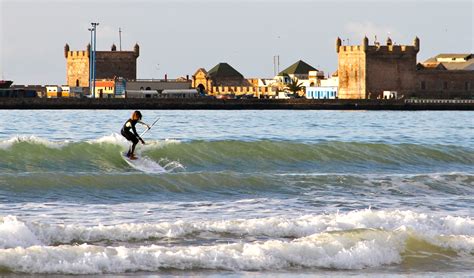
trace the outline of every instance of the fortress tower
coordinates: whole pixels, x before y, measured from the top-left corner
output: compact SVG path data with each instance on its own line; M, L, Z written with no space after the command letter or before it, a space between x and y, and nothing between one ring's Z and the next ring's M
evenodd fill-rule
M420 40L416 37L412 45L394 45L389 37L384 46L377 43L370 45L366 36L360 45L349 45L345 46L341 45L341 39L337 37L336 44L336 50L338 54L339 98L344 99L374 99L382 96L383 91L397 91L399 95L408 95L414 91L416 85L417 55L420 45Z
M111 51L96 51L96 79L112 79L118 77L122 77L128 80L135 80L136 76L137 66L136 62L140 52L138 43L136 44L133 51L116 51L116 46L112 44ZM70 51L70 47L67 43L64 48L64 53L67 63L66 67L67 81L68 86L77 87L89 87L90 69L90 44L88 45L86 50L76 51Z

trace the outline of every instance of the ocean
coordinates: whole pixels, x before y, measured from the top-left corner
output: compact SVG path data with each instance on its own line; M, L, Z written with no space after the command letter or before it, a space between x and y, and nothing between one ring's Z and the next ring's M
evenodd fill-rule
M143 137L147 144L137 146L138 161L130 164L121 155L129 146L120 133L121 127L133 110L1 110L0 141L0 276L34 275L180 276L249 277L315 277L319 276L350 277L419 277L471 276L474 271L474 123L472 112L450 111L309 111L271 110L216 111L143 110L143 121L150 123L159 117L157 124Z

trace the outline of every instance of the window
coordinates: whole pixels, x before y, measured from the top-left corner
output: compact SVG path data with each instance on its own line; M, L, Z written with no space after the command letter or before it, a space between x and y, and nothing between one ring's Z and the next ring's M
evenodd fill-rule
M469 84L470 86L469 82L466 81L465 84L465 90L468 91L469 91L469 86L470 88Z
M448 83L449 82L445 81L443 83L443 89L446 90L448 89Z
M426 82L425 81L421 81L421 89L424 90L426 89Z

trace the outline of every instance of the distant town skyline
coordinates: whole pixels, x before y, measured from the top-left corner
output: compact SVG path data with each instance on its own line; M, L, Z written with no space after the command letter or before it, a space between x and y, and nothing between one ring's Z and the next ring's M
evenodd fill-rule
M266 1L262 0L256 1L110 1L23 1L1 0L0 5L0 78L12 80L17 84L66 84L66 62L63 52L64 44L69 43L71 50L85 50L90 40L89 26L91 22L99 22L97 33L97 51L109 50L112 44L119 46L119 27L122 31L122 50L132 50L135 43L140 44L140 56L138 60L137 78L163 78L166 73L169 78L191 75L200 67L208 69L221 62L227 62L246 77L273 77L273 56L280 55L280 71L301 59L328 74L337 70L336 38L340 37L344 44L360 44L365 35L373 45L375 37L383 44L389 35L396 44L411 44L417 35L421 41L421 50L418 56L419 62L440 53L474 53L473 13L474 9L473 1L452 1L448 2L426 1L415 2L403 1Z

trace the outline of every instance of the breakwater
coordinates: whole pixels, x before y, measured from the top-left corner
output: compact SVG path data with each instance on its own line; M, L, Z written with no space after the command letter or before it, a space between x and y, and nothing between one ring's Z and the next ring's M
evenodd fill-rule
M200 98L192 99L148 99L144 98L140 99L72 99L60 98L56 99L34 98L4 98L0 100L0 109L149 109L153 110L176 109L204 110L221 109L225 110L264 109L327 110L474 110L474 100L340 100L342 99L330 100L294 99L277 100L273 99L229 99L225 100L221 99Z

